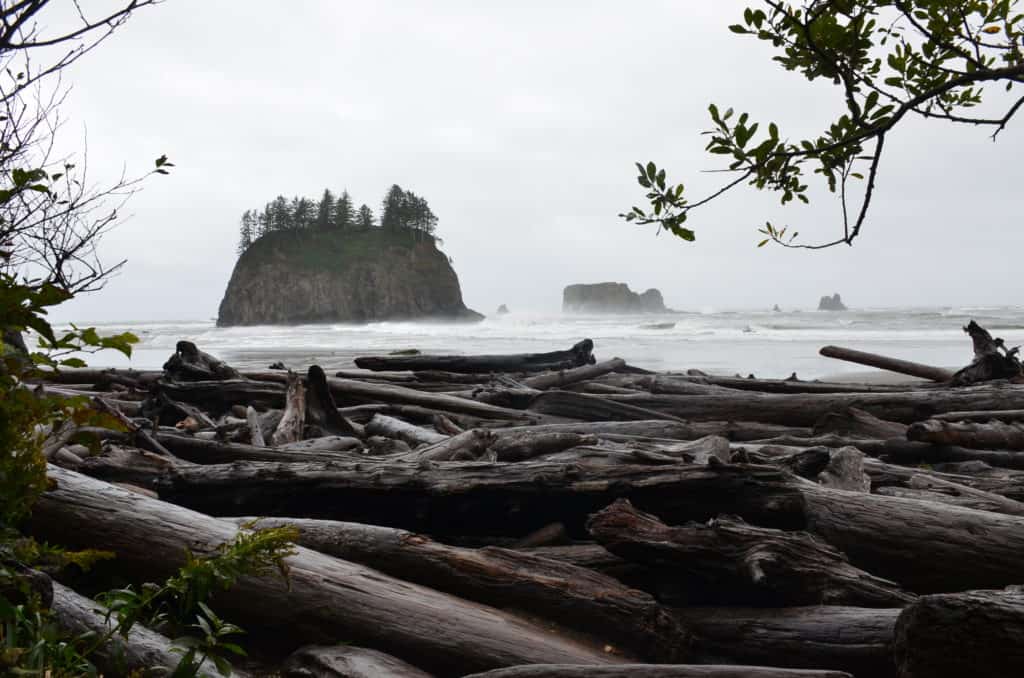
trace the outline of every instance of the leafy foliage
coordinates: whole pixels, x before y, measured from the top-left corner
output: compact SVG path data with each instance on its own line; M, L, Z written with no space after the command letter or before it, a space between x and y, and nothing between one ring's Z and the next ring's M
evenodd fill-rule
M711 123L706 151L727 161L722 171L734 177L710 195L691 202L682 183L672 185L655 163L639 164L638 183L645 189L650 208L633 207L620 217L638 224L654 224L685 240L694 241L694 231L684 226L691 211L744 184L779 194L783 206L795 199L808 204L808 174L815 175L840 202L843 236L818 244L801 244L797 232L768 223L759 230L765 237L758 246L774 241L785 246L815 249L850 243L859 235L869 209L887 135L908 115L992 128L994 140L1024 104L1024 96L1010 99L999 114L971 114L982 103L985 84L999 82L1007 93L1024 81L1024 11L1019 0L817 0L803 3L763 2L764 8L746 8L742 23L728 27L734 33L767 42L778 52L772 60L812 81L826 78L840 90L846 110L817 136L793 141L785 136L774 121L763 125L748 114L709 105ZM863 182L859 209L850 204L854 181Z

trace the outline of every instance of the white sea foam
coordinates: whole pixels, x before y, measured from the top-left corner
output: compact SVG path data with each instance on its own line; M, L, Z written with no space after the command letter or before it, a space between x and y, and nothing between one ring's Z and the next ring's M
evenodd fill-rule
M971 309L877 309L835 313L821 312L721 311L633 316L572 316L514 313L471 324L392 322L357 325L335 324L217 328L213 322L110 323L99 326L106 332L130 330L142 339L130 364L139 368L159 368L181 338L192 340L205 350L243 368L260 368L278 360L300 368L315 361L328 369L351 367L354 356L412 348L431 353L499 353L545 351L565 348L586 336L594 340L598 358L619 356L640 367L662 370L702 369L708 371L783 378L795 371L803 378L860 370L857 366L819 357L820 346L835 344L943 366L965 365L971 358L971 344L961 329L972 317L1011 344L1024 343L1024 309L979 307ZM122 366L129 362L109 353L90 357L91 365ZM644 329L642 325L674 322L672 329Z

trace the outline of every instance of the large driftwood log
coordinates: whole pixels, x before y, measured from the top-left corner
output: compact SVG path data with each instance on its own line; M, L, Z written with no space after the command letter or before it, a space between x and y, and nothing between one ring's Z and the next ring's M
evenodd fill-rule
M763 605L850 605L868 607L899 607L914 599L894 584L851 566L843 555L827 544L804 532L791 532L755 527L733 517L723 516L702 524L668 527L654 516L637 510L627 500L619 500L589 519L588 529L599 542L614 554L652 566L670 568L674 571L720 588L728 599Z
M974 358L971 364L955 373L952 378L954 384L965 385L992 380L1019 377L1022 372L1022 366L1018 356L1018 348L1007 349L1001 338L993 338L989 332L972 320L963 330L971 336L974 352Z
M532 354L466 356L439 356L425 355L403 356L365 357L358 358L354 361L357 367L376 371L397 370L437 370L460 373L476 373L507 372L514 373L569 369L595 363L595 359L592 355L593 343L590 339L584 339L567 350Z
M90 657L100 670L110 675L126 675L125 672L142 671L147 675L169 677L182 658L182 653L172 651L173 644L170 639L139 624L135 624L126 636L114 634ZM93 632L99 637L105 636L112 630L114 623L106 620L100 604L57 582L53 582L52 618L65 631L75 636ZM203 662L197 675L212 678L220 675L211 662ZM234 667L231 675L244 678L250 674Z
M448 546L406 531L360 524L303 519L265 518L256 523L262 527L291 525L300 529L299 543L314 550L368 566L401 579L501 608L514 608L623 646L627 653L652 661L677 662L689 660L691 635L648 594L627 587L612 578L584 568L514 550L491 547L472 549Z
M309 516L400 527L439 536L502 535L520 537L555 520L564 523L571 536L582 536L584 518L620 497L672 524L707 520L720 514L738 515L753 524L784 529L807 529L846 554L855 566L920 593L999 587L1017 583L1024 568L1024 518L924 502L823 488L775 468L734 464L715 466L681 465L596 465L534 461L503 463L454 462L423 466L386 462L276 464L253 462L169 469L155 486L162 498L214 514Z
M528 388L543 390L551 388L560 388L583 381L591 380L612 372L625 366L625 361L619 357L607 361L566 370L562 370L549 374L543 374L523 379L521 383Z
M541 665L523 666L472 674L463 678L853 678L849 674L841 671L789 669L768 667L741 666L664 665L642 664L627 664L614 667L596 667L565 665Z
M825 346L819 352L823 356L873 367L936 382L949 382L953 377L953 373L945 369L923 364L835 346Z
M495 439L494 435L489 429L472 429L432 444L394 458L399 461L426 462L453 461L475 461L483 454Z
M211 355L199 350L194 343L182 340L177 342L175 352L163 366L164 376L168 379L178 381L195 381L240 379L241 375L227 364Z
M675 609L674 614L698 632L695 642L695 652L702 663L769 665L796 668L827 668L845 671L867 678L893 678L896 672L892 652L893 631L900 609L861 608L834 606L813 606L789 608L710 608L696 607Z
M528 427L509 427L501 430L506 431L555 432L572 432L580 434L590 434L612 440L628 438L646 438L670 440L695 440L711 435L718 435L734 441L760 440L781 436L806 437L811 434L810 428L781 426L752 422L712 421L708 422L682 422L657 419L653 420L619 421L604 421L569 423L540 424Z
M327 646L308 646L301 648L289 656L282 667L281 674L284 678L432 678L429 674L403 661L375 650L347 645L331 645Z
M924 596L903 611L897 621L895 629L894 654L900 678L949 678L969 676L980 678L1003 678L1024 675L1024 593L1017 591L980 591Z
M156 387L172 399L196 405L216 415L226 412L235 404L282 408L285 404L285 388L281 385L264 381L253 381L238 379L229 379L221 381L210 380L187 382L180 382L161 380L157 382ZM282 373L282 384L288 377Z
M714 385L732 389L770 393L808 393L823 394L838 393L901 392L920 385L918 384L870 384L825 382L788 379L763 379L721 376L703 374L681 375L672 374L660 376L661 380L688 381L692 383Z
M573 392L552 390L541 393L535 397L529 405L530 411L548 415L586 421L616 421L665 420L681 422L679 418L661 411L629 403L620 402L604 397ZM627 395L616 398L635 398ZM645 398L641 395L636 397Z
M796 394L766 394L743 392L727 395L610 395L599 398L619 405L629 405L689 420L719 420L756 421L795 426L813 426L824 414L857 407L885 420L909 423L929 418L933 414L957 410L984 409L1019 409L1024 406L1024 386L1000 383L967 388L922 390L899 393L834 394L826 395ZM537 400L541 401L560 392L551 392L540 395ZM530 408L540 411L535 404ZM575 394L579 397L598 398Z
M978 449L1024 451L1024 424L1014 424L995 421L987 423L962 423L946 421L938 419L932 419L922 422L917 422L910 426L907 432L908 439L916 441Z
M886 439L905 436L908 428L905 424L883 420L855 407L850 407L843 411L827 413L814 424L813 435L835 434L853 438Z
M366 424L365 428L367 435L376 435L399 439L413 446L420 445L429 445L442 442L449 437L383 414L374 414L371 420Z
M511 615L387 576L362 566L299 547L288 560L288 583L278 575L242 578L229 592L218 593L218 604L244 627L256 623L263 629L276 629L281 636L305 643L346 640L391 654L427 669L445 673L530 663L561 662L592 664L613 663L615 658L573 642ZM130 492L53 466L47 470L56 487L46 492L35 505L30 526L31 534L55 543L115 551L118 564L146 577L167 575L183 563L186 549L205 554L236 536L238 528L228 522Z

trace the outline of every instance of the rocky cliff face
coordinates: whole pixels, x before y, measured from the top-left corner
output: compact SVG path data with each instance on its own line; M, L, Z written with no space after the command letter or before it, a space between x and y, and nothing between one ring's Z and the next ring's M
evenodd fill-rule
M380 228L360 231L332 232L303 231L270 233L252 244L237 262L219 309L217 325L290 324L326 322L361 322L414 319L479 320L484 317L464 306L458 279L447 258L437 247L433 238L412 232L387 232Z
M826 295L820 298L818 308L819 311L845 311L847 308L841 299L839 293L836 293L830 297Z
M567 286L563 292L563 312L572 313L634 313L667 312L661 293L656 289L649 289L641 294L631 291L626 283L605 282L594 284L576 284Z

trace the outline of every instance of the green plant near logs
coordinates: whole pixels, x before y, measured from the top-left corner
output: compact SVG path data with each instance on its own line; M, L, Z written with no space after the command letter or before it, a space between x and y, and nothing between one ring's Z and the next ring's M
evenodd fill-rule
M1009 93L1024 81L1024 4L1019 0L817 0L800 3L769 2L744 10L743 23L730 26L731 32L769 43L776 52L772 60L812 81L824 79L834 83L846 110L815 136L794 140L786 136L775 121L763 124L747 113L709 105L711 123L706 151L728 163L715 171L731 177L720 188L693 200L682 184L670 184L665 171L654 163L638 164L638 183L647 190L648 208L634 207L619 216L636 224L654 224L687 241L695 240L695 232L685 225L691 212L745 184L778 194L783 205L796 200L808 203L808 173L816 176L839 201L842 235L822 243L804 244L796 231L765 222L758 247L773 241L786 247L816 249L854 243L864 225L873 197L886 139L901 122L912 116L990 128L993 141L1024 105L1024 96ZM995 112L974 113L981 102L985 101L997 107ZM988 96L983 87L1000 84L1000 92Z

